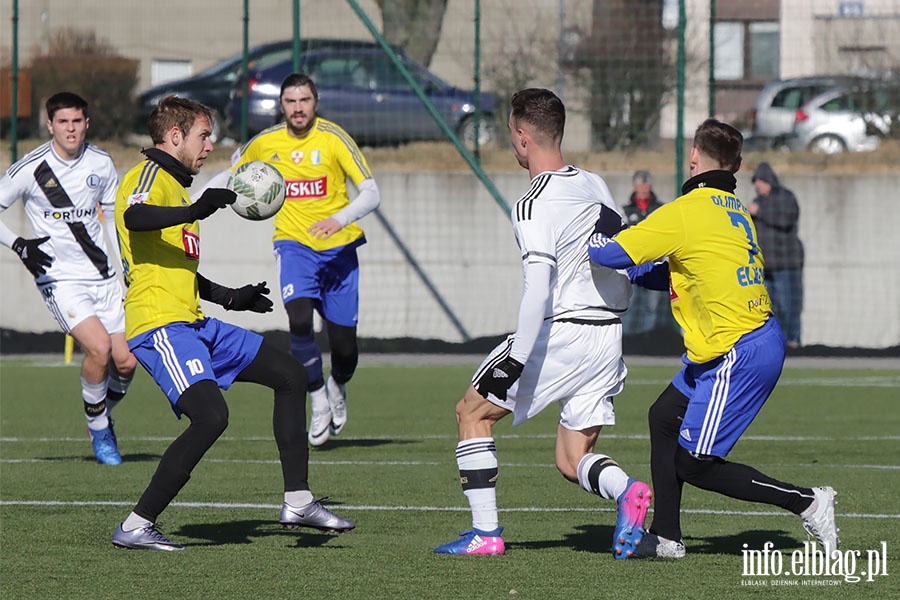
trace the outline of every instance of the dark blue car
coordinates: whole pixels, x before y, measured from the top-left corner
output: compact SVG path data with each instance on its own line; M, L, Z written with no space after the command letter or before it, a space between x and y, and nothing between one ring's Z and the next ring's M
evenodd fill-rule
M387 55L379 48L358 48L350 49L329 48L302 53L300 70L315 80L319 95L318 114L341 125L360 145L390 145L422 140L440 140L446 138L439 126ZM473 92L456 88L399 52L402 61L451 129L468 145L473 145L475 138L475 97ZM279 98L281 81L293 71L293 61L289 59L262 69L251 70L248 80L248 132L251 136L281 121ZM480 102L479 145L488 145L497 139L497 128L493 115L495 103L490 95L482 93ZM228 117L231 132L240 132L241 91L237 90L233 97Z

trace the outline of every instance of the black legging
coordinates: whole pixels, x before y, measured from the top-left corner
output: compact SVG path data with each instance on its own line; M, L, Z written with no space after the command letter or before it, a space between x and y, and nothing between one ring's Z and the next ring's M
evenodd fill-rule
M151 481L134 510L139 516L154 522L189 480L192 471L206 452L225 430L228 424L228 407L220 390L213 380L204 380L191 385L181 396L175 406L190 419L190 425L166 450ZM291 355L264 341L257 355L238 377L237 381L258 383L274 390L273 429L281 460L285 491L308 490L308 454L305 405L306 371Z

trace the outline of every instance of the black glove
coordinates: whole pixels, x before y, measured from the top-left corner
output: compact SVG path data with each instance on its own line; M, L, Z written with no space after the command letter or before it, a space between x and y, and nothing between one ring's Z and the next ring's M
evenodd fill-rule
M595 224L594 233L601 233L610 238L628 227L619 214L605 205L602 204L599 217Z
M32 274L35 277L45 273L45 268L51 266L53 259L47 254L40 249L39 246L50 239L49 236L33 239L18 238L13 242L12 247L27 268Z
M512 385L521 375L524 365L511 357L507 357L492 369L488 371L476 382L474 387L483 397L487 398L489 393L491 393L504 402L507 398L507 392Z
M261 313L272 312L273 303L266 295L270 292L265 281L254 285L249 284L239 288L229 289L225 297L223 305L226 310L245 311L249 310L254 312Z
M210 188L205 190L198 200L189 206L189 213L192 221L202 220L210 216L220 209L232 204L237 197L234 191L223 188Z

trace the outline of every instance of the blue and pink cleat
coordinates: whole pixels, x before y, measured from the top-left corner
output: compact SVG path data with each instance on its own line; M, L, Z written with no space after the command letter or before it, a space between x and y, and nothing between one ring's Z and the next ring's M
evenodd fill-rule
M652 496L652 492L649 486L645 483L629 478L626 490L617 498L618 516L614 534L612 550L615 559L622 560L632 557L640 544L645 532L644 523Z
M505 551L505 543L500 535L503 529L499 527L491 531L485 531L474 529L462 532L459 539L435 548L434 553L461 555L503 555Z

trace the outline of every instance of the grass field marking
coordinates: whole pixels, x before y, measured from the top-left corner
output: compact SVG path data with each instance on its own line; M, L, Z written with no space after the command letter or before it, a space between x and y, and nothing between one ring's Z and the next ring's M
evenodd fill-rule
M432 461L371 461L349 460L332 461L310 460L309 465L332 466L444 466L451 464L450 460L444 462ZM812 464L768 463L762 463L758 466L765 468L818 468L847 469L900 470L900 465L844 464L828 464L816 463ZM276 459L228 459L204 458L204 462L226 464L280 465L280 461ZM67 459L50 459L36 458L14 459L0 459L0 464L84 462L84 457L73 456ZM555 465L547 463L530 464L526 463L500 463L503 468L537 468L556 469ZM648 463L634 463L632 467L649 467Z
M793 442L822 441L900 441L900 435L872 436L785 436L751 435L741 437L741 440L760 441ZM409 441L432 440L458 440L457 434L430 434L418 436L404 434L396 436L387 435L341 436L340 440L355 441ZM87 439L83 437L59 437L55 438L45 437L0 437L0 443L26 443L30 442L53 443L83 443ZM509 439L556 439L556 434L497 434L493 437L500 440ZM216 442L273 442L272 436L247 436L241 437L223 436ZM601 432L599 441L620 439L637 440L650 440L649 434L605 434ZM153 436L122 437L126 442L171 442L175 437Z
M62 506L82 506L86 507L101 506L133 506L133 502L109 501L70 501L48 500L0 500L0 506L28 506L39 507ZM470 507L406 506L357 505L340 505L340 510L359 511L457 512L470 512ZM248 509L277 510L281 508L281 504L194 502L175 501L168 505L174 507L211 509ZM536 513L586 512L594 513L599 512L615 513L616 509L611 507L593 506L591 507L520 507L500 508L499 512ZM704 509L682 509L682 514L714 515L719 516L784 517L796 518L797 516L784 511L777 512L769 511L743 511ZM836 513L835 517L867 519L900 519L900 514L864 513Z

